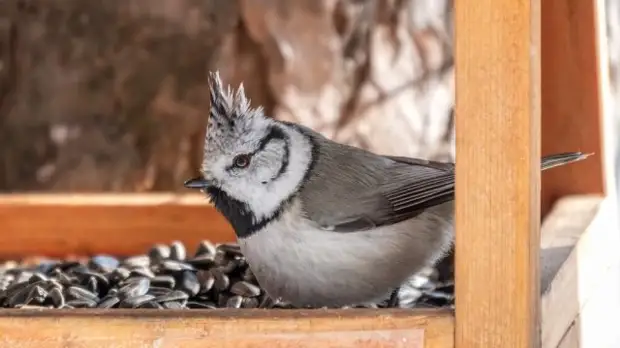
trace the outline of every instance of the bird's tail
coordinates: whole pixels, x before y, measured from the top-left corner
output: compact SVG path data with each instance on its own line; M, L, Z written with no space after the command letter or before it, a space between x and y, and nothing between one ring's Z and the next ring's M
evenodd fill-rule
M545 171L544 170L570 163L578 161L583 160L593 154L591 153L586 154L579 152L569 152L567 153L562 153L546 156L541 159L541 170Z

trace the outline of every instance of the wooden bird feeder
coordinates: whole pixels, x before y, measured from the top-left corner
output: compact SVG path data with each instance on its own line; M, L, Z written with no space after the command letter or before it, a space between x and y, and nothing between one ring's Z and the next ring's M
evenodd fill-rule
M332 347L497 348L576 347L587 342L587 347L603 347L600 332L609 328L597 322L606 303L602 291L620 294L613 272L620 270L617 209L608 143L613 137L603 133L612 129L604 97L607 89L604 11L603 1L583 0L457 0L455 15L457 169L456 200L456 310L354 310L63 310L33 311L21 309L0 309L0 346L13 348L118 347ZM198 195L53 195L7 195L0 198L1 258L35 255L61 256L101 253L140 254L154 243L181 240L191 246L203 239L222 242L235 240L229 224ZM595 153L586 160L540 173L540 155L570 151Z

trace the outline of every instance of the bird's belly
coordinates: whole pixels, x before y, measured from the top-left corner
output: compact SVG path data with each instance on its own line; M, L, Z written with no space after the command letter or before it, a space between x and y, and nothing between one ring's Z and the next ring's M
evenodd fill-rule
M419 234L412 233L410 227L405 225L362 232L342 233L319 230L304 225L292 227L284 224L270 226L266 229L246 239L240 240L240 244L251 268L260 284L270 296L283 299L299 306L341 306L378 301L388 296L391 290L397 287L408 277L425 265L429 258L428 252L419 249L423 243Z

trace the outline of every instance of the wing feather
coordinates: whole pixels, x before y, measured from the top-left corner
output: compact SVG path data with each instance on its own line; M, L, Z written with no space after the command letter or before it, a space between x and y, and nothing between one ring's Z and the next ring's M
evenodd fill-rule
M360 149L326 141L324 138L316 138L320 143L318 157L310 179L304 186L300 195L306 217L324 229L340 232L353 232L393 224L415 217L425 210L453 199L455 183L454 164L405 157L381 156Z

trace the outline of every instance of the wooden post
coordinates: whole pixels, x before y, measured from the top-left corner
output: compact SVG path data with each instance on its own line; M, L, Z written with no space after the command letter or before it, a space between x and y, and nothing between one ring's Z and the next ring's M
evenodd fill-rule
M456 330L455 343L457 348L525 348L539 346L540 296L539 288L540 174L540 1L490 0L460 0L455 2L456 58L456 253Z

